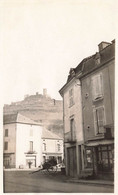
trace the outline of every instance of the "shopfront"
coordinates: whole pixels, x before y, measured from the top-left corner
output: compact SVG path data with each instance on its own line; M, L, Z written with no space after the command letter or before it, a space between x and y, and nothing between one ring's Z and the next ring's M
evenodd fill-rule
M101 140L103 141L89 142L85 147L85 168L91 168L96 175L110 174L113 175L114 173L114 147L113 140L107 141L105 141Z

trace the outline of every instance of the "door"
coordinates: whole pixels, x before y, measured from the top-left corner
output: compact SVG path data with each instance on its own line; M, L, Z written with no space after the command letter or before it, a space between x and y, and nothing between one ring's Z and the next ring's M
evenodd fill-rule
M27 157L26 158L26 167L31 168L37 167L36 166L36 156L29 156Z
M76 147L70 147L72 148L67 148L67 164L68 174L69 176L76 177L77 175L77 162L76 151Z

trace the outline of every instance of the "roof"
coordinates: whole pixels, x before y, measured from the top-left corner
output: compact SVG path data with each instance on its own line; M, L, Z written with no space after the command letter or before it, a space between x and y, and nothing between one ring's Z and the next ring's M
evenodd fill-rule
M60 140L64 139L62 138L56 134L48 130L44 127L43 130L42 134L42 138L47 139L62 139Z
M69 84L71 80L72 82L72 79L77 77L78 74L80 74L79 79L81 76L81 78L87 74L88 74L93 71L97 68L104 65L107 62L115 57L115 44L114 46L115 40L113 40L111 44L110 42L108 46L107 46L102 50L88 57L83 59L78 65L77 67L72 69L72 68L70 69L73 70L75 74L71 74L71 71L69 73L68 78L66 83L59 91L59 92L62 96L63 92L63 90L64 90L67 85L68 87L68 82ZM96 59L99 55L100 59L100 64L96 65ZM106 43L108 42L103 42Z
M95 55L93 55L88 57L87 57L82 60L78 65L76 68L71 68L69 72L68 78L66 83L59 91L59 92L62 96L62 92L63 90L67 85L71 80L72 82L72 80L78 73L82 73L83 71L84 65L87 61L92 59ZM75 75L71 74L71 71L74 71Z
M5 124L18 123L29 124L36 125L40 125L40 123L38 123L25 116L20 114L21 113L16 113L18 114L12 114L4 115L3 118L3 123Z

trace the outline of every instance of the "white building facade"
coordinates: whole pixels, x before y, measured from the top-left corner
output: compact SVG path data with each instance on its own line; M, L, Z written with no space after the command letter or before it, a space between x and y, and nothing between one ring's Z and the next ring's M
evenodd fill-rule
M13 114L11 115L5 115L4 118L4 129L3 133L4 139L4 147L3 145L4 151L3 150L4 155L3 160L4 160L3 164L5 168L30 168L37 167L41 164L42 160L42 143L41 139L42 133L42 126L39 124L20 114Z
M50 160L51 158L55 158L57 161L57 163L62 163L63 159L63 138L62 138L50 131L44 128L42 134L42 159L43 159L42 163L44 163L46 161Z
M70 75L69 75L71 79L68 78L68 79L67 83L63 86L59 92L63 98L63 110L64 130L64 141L65 155L64 159L65 159L66 170L66 174L70 176L79 176L81 171L83 168L83 159L82 155L84 138L83 134L82 117L81 88L80 80L75 77L74 69L70 69Z

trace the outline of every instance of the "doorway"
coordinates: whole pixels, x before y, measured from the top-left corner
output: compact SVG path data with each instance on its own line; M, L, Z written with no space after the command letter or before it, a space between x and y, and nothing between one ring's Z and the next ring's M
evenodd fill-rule
M68 175L74 177L78 176L77 175L77 163L76 150L76 146L68 148L67 149L67 163Z

